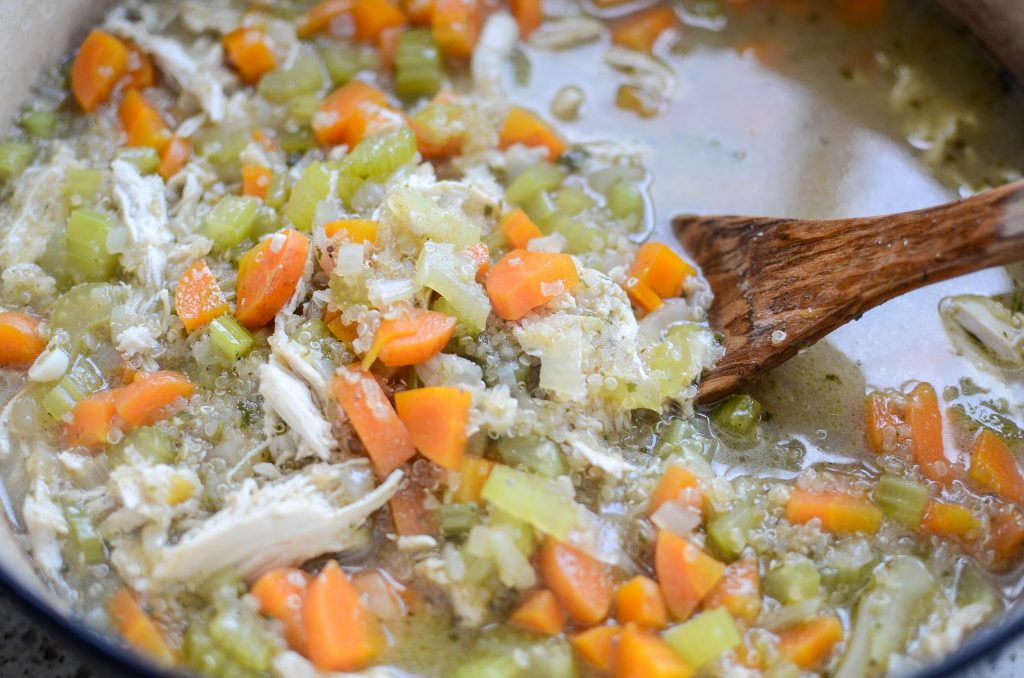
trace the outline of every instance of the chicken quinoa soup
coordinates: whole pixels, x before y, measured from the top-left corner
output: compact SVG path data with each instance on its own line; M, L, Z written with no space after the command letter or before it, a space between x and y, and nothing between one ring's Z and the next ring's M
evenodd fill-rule
M450 676L455 678L764 676L857 678L903 673L945 657L1016 599L1024 536L1020 373L1024 363L1024 286L963 288L915 311L934 326L912 379L871 381L886 372L823 343L753 388L710 407L694 406L699 380L724 354L706 315L713 295L665 227L676 212L697 206L732 212L842 209L810 199L853 143L851 115L862 121L868 152L891 177L913 165L924 201L968 194L1018 178L1024 163L1024 108L1016 89L957 28L924 1L686 0L674 4L609 0L254 0L130 2L115 7L37 87L0 144L0 454L6 515L41 578L85 620L162 665L213 677ZM751 165L791 179L790 204L774 182L746 181ZM790 104L807 94L829 102L812 115Z

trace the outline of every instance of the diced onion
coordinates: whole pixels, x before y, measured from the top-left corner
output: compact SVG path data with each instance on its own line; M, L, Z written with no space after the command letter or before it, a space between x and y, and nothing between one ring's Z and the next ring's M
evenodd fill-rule
M682 505L675 501L665 501L651 517L652 522L659 528L681 537L689 537L701 522L701 516L690 508Z

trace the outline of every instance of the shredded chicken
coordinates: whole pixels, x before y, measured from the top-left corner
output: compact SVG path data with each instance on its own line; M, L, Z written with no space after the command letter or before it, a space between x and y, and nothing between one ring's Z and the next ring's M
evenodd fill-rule
M68 525L63 513L53 500L50 489L42 478L37 478L33 492L25 498L22 514L31 544L33 558L37 567L54 583L62 583L61 572L64 560L61 551L61 538L68 534Z
M331 431L331 426L314 402L306 385L276 359L272 358L269 362L259 368L259 391L273 411L286 423L304 444L294 457L298 459L313 457L325 462L329 459L331 451L337 448L337 443Z
M143 177L135 166L125 161L115 160L112 164L114 182L113 193L121 214L127 236L122 255L122 266L127 270L136 274L141 282L154 289L162 287L167 256L164 248L174 240L168 228L167 208L162 180L155 176Z

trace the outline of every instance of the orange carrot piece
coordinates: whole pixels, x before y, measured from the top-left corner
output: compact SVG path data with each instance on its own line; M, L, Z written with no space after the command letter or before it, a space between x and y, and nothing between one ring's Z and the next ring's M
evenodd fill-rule
M526 249L530 240L544 236L542 232L521 208L517 208L501 219L500 226L506 238L514 249Z
M655 581L643 575L639 575L620 585L615 595L616 620L622 623L634 623L642 627L654 629L662 629L668 624L668 613L658 585Z
M807 670L814 668L826 659L843 637L843 628L838 618L831 616L824 616L808 620L779 633L778 651L786 659L801 668Z
M115 627L130 645L152 658L162 665L169 666L178 663L179 657L169 644L157 624L142 608L132 593L127 588L121 588L109 601L108 608Z
M533 147L543 147L548 150L548 160L553 160L564 153L567 149L567 144L552 127L533 112L521 107L511 107L503 123L499 136L499 146L503 150L517 144Z
M761 609L762 601L760 590L760 578L757 559L742 559L727 566L721 579L715 587L706 597L703 603L704 609L725 608L736 618L752 623L756 620Z
M606 625L593 627L569 636L568 639L571 645L587 664L601 672L606 672L610 667L614 642L622 630L621 626L615 625Z
M891 451L886 445L886 431L893 429L900 423L893 412L889 399L883 394L879 392L872 392L865 398L865 429L868 446L874 452L880 454Z
M324 99L318 111L313 117L312 126L316 140L322 146L345 144L353 148L372 126L371 121L376 120L389 107L386 95L378 89L361 81L354 80L337 89Z
M187 269L180 278L175 294L175 310L188 332L192 332L229 311L229 305L215 277L204 259L200 259Z
M666 501L675 501L680 504L700 511L703 506L703 497L699 482L695 475L684 467L678 464L672 464L665 471L652 495L647 515L653 515Z
M107 445L114 427L113 422L116 412L112 395L110 391L104 391L88 397L78 402L72 412L72 421L64 427L64 441L69 446L82 446L90 448L99 448Z
M307 656L320 671L355 671L361 669L385 648L386 643L377 619L365 609L358 592L336 561L330 561L308 587L303 608L303 622L307 637Z
M572 257L561 253L537 252L518 249L507 253L494 267L486 279L485 287L497 315L506 320L518 320L534 309L543 305L574 287L579 281L579 275Z
M792 491L786 506L786 516L789 521L796 524L804 524L816 519L820 521L821 529L828 532L837 533L856 532L873 533L878 531L882 520L882 512L866 497L852 495L837 491L810 491L797 488Z
M84 111L90 112L107 101L118 82L129 70L129 48L123 41L101 30L94 30L87 36L73 62L70 79L72 92L76 100Z
M627 274L626 290L637 304L649 311L656 309L648 307L648 298L636 283L640 283L662 299L678 297L682 292L685 279L696 274L696 270L663 243L649 242L640 247Z
M679 620L687 620L706 595L712 591L724 574L725 565L716 560L688 540L661 529L657 539L655 554L655 569L665 602L672 615Z
M223 36L223 46L228 59L238 72L242 81L248 84L257 84L264 74L274 69L276 65L276 59L265 34L263 30L253 27L241 27Z
M596 624L607 618L614 596L612 575L609 567L570 545L558 542L549 538L543 547L540 556L540 569L543 580L570 616L579 623L586 625Z
M434 9L434 0L403 0L402 6L405 13L411 23L418 26L430 26L432 22L432 17Z
M375 243L377 238L378 225L376 221L365 219L344 219L327 223L324 227L327 238L342 237L352 243L361 243L366 242Z
M491 268L490 252L486 244L482 243L476 243L465 250L476 267L475 280L478 282L482 281Z
M465 503L480 503L482 489L487 480L494 465L492 461L480 457L470 456L463 456L458 466L459 476L458 485L453 491L453 497L456 502Z
M272 175L272 170L268 167L257 165L246 165L242 167L242 179L243 183L242 190L243 195L257 198L261 200L265 200L269 191Z
M659 37L666 31L677 25L678 19L672 8L665 5L659 5L652 8L627 17L616 23L611 32L612 41L616 44L637 51L651 53Z
M131 42L125 42L128 52L128 62L126 75L121 80L125 87L142 90L153 85L155 81L155 69L151 57L140 49L137 45Z
M455 318L443 313L414 308L409 308L403 316L386 319L380 324L372 346L364 358L363 367L367 370L378 357L383 364L389 367L395 367L419 364L441 352L447 344L453 334L456 322Z
M998 515L992 521L989 537L986 541L986 555L989 559L990 567L994 572L1006 572L1016 567L1020 562L1021 551L1024 546L1024 514L1016 510Z
M1007 500L1020 504L1024 503L1024 479L1013 455L1004 441L990 429L983 428L976 439L971 458L969 477L978 487L987 492L996 494Z
M643 631L634 625L628 623L620 634L617 642L613 645L611 661L612 667L611 674L613 678L690 678L695 671L676 654L663 639L652 633Z
M552 592L547 590L539 590L529 595L513 612L509 618L510 623L541 635L558 635L563 631L566 623L566 615Z
M301 653L305 652L306 643L305 628L303 624L303 604L311 577L305 572L296 568L285 567L272 570L260 576L253 585L250 592L260 604L260 613L281 621L285 628L285 638L292 649Z
M425 489L417 483L406 481L389 501L389 505L395 533L400 536L407 536L424 535L436 537L440 534L435 512L426 509L424 505L425 495Z
M186 140L180 137L174 136L170 140L159 152L160 162L158 169L158 173L165 181L169 180L181 170L188 161L191 155L192 149L191 144Z
M138 90L130 89L125 94L118 112L119 118L127 136L127 145L134 147L148 147L161 150L170 142L171 134L166 123L158 110Z
M0 366L9 367L28 368L45 348L46 342L39 329L41 320L22 312L0 312Z
M405 25L406 17L400 8L391 0L355 0L351 9L351 13L355 27L355 40L366 42L376 41L384 30Z
M447 56L453 58L469 58L472 54L479 37L482 21L482 0L434 0L432 19L432 32L439 49Z
M942 419L935 390L930 384L922 382L913 389L907 400L905 418L911 429L911 445L915 462L920 466L923 474L928 478L947 486L955 478L954 465L946 456L944 451Z
M292 229L286 229L258 243L241 257L239 264L236 288L237 300L236 320L249 329L257 329L269 323L293 295L304 270L309 251L309 237Z
M310 9L298 20L296 28L297 35L302 39L328 30L336 19L351 11L353 4L353 0L324 0Z
M364 372L356 365L349 365L334 377L333 386L335 395L364 446L378 475L383 476L400 467L415 455L416 451L408 432L391 405L380 386L373 376Z
M132 383L120 388L112 390L114 407L117 414L129 428L153 424L173 414L181 402L191 396L194 387L185 374L174 371L165 370L139 374Z
M359 591L368 611L380 620L390 620L402 618L408 611L408 606L402 594L410 590L396 582L384 571L377 568L358 572L352 578L353 586Z
M420 454L442 467L453 469L458 468L465 449L468 438L466 431L469 421L471 396L469 392L453 387L427 387L399 392L395 396L395 407L399 417L405 425L411 439Z
M934 501L930 501L922 519L921 527L926 531L937 536L954 538L967 539L973 536L980 536L979 530L981 526L979 519L965 506L957 504Z
M511 11L519 26L520 38L525 40L541 25L543 18L542 4L540 0L511 0Z

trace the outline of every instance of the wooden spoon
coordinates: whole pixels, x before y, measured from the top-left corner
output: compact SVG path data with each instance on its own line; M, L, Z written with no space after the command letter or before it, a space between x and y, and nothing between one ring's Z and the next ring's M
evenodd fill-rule
M765 373L840 326L893 297L940 280L1024 259L1024 180L970 198L927 209L893 215L833 220L776 219L727 216L678 216L673 224L683 246L703 271L716 296L709 315L712 328L724 334L725 357L701 383L697 401L704 403L714 402Z

